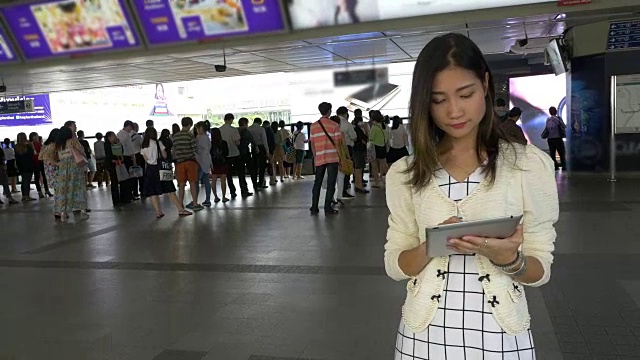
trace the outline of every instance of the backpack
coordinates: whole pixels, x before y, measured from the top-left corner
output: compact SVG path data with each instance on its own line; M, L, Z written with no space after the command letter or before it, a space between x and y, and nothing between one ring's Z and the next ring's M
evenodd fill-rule
M220 146L214 146L211 149L211 153L212 163L215 167L216 166L224 165L226 160L223 152Z

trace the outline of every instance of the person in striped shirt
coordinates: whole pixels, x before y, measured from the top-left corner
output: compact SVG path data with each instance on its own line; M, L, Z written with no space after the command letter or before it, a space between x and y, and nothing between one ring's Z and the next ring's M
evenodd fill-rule
M204 207L198 203L198 164L196 158L198 149L195 137L191 131L193 124L193 120L189 117L185 117L181 119L182 126L182 130L173 135L173 143L174 159L176 163L175 175L179 186L179 198L181 203L184 204L185 192L185 186L188 181L192 198L192 202L189 207L195 211L201 211Z
M321 189L325 174L327 174L327 190L324 209L325 215L334 215L339 214L337 210L333 209L332 204L335 191L339 165L339 158L337 149L342 143L342 134L340 130L340 125L330 119L332 108L331 103L323 102L318 107L319 111L322 116L319 120L311 125L310 134L310 141L316 168L316 176L312 194L311 216L319 214L319 201Z

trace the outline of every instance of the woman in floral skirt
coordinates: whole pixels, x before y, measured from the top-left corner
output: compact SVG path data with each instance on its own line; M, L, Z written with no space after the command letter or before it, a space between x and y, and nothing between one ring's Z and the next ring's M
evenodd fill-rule
M51 131L49 136L45 142L44 141L43 147L39 155L39 159L43 161L44 165L45 172L45 176L51 189L56 190L57 188L56 179L57 177L58 163L55 143L60 130L56 128Z
M83 156L84 150L78 141L73 138L73 133L69 127L62 127L57 138L55 145L56 152L59 160L59 165L57 173L55 201L54 208L54 218L65 221L68 217L69 210L79 214L83 218L88 218L87 209L86 178L85 172L86 162L79 162L75 159Z

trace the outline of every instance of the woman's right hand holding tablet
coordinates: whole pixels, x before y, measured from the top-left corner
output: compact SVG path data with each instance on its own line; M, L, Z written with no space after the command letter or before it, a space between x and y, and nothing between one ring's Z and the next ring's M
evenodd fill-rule
M428 265L432 258L427 255L427 242L425 241L415 248L402 252L399 257L398 262L400 267L405 275L412 277L417 276ZM455 216L447 219L438 225L444 225L462 222L462 218L456 217Z

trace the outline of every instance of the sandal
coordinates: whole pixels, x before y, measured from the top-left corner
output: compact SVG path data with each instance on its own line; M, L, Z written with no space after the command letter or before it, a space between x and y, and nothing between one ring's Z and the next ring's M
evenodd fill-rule
M179 211L178 215L181 217L185 217L188 216L193 215L193 213L189 211L185 210L181 210L183 211Z
M165 215L164 213L160 213L156 215L156 219L159 219L165 216Z

